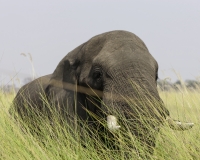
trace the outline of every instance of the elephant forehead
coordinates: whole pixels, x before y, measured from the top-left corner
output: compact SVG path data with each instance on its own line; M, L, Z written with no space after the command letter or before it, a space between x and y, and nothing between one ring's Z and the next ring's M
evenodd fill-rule
M117 65L120 65L127 61L127 63L132 63L133 59L134 61L134 56L132 54L131 48L129 47L123 47L118 46L118 48L110 47L105 46L99 53L99 54L95 56L92 62L94 64L100 64L106 68L107 67L113 67Z
M111 69L112 70L123 70L136 69L143 70L148 69L149 71L152 70L155 72L156 72L157 64L156 62L150 54L150 53L147 52L142 54L142 55L137 51L132 51L137 53L133 53L128 51L116 51L115 53L111 52L104 51L102 52L94 58L94 59L92 63L94 64L92 65L99 64L107 71Z

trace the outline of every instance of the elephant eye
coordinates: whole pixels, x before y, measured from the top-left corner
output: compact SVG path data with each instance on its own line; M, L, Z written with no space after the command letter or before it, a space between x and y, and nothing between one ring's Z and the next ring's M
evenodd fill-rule
M102 78L102 72L98 70L96 70L93 74L93 78L98 82L100 82Z

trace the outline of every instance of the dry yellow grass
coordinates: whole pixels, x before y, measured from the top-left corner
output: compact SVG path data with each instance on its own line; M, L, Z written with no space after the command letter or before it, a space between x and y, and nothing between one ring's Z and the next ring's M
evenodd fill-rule
M43 141L41 144L41 139L33 137L28 131L27 128L25 133L13 120L8 113L8 110L10 106L15 94L10 94L0 93L0 159L48 159L70 159L68 160L77 159L87 160L90 159L123 159L124 157L123 151L124 153L123 147L121 153L115 154L103 147L102 147L100 143L88 137L87 144L87 148L82 147L76 139L74 139L74 135L70 135L70 133L66 131L62 132L60 128L57 129L52 132L52 128L48 124L44 125L43 136ZM182 91L176 91L164 92L160 91L160 95L171 114L171 117L178 120L189 122L194 122L195 126L191 129L186 131L175 131L171 129L166 125L162 127L158 137L154 155L153 154L152 159L167 160L179 160L200 159L200 97L200 90L194 91L189 91L186 90ZM133 153L132 159L136 159L139 157L135 157Z

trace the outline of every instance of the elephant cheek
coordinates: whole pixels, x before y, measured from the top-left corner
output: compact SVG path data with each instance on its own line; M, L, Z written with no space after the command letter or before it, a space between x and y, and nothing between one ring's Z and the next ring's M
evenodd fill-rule
M51 89L51 92L48 98L51 104L57 111L63 115L68 113L69 114L73 113L73 107L70 106L73 106L74 102L73 103L74 99L73 96L70 96L74 94L71 94L67 91L63 89L57 88L56 89L55 87Z

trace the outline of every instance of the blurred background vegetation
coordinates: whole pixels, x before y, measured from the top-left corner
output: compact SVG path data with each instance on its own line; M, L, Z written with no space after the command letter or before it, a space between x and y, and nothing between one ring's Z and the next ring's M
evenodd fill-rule
M168 79L159 79L157 82L157 86L159 90L164 91L179 91L183 89L186 89L191 91L196 90L198 90L200 87L200 81L198 80L188 80L182 81L184 80L178 80L174 82L172 82ZM13 91L17 92L21 86L22 86L32 81L35 78L29 77L27 77L23 79L20 86L15 85L16 84L11 84L3 85L1 88L2 91L6 93L13 92Z

